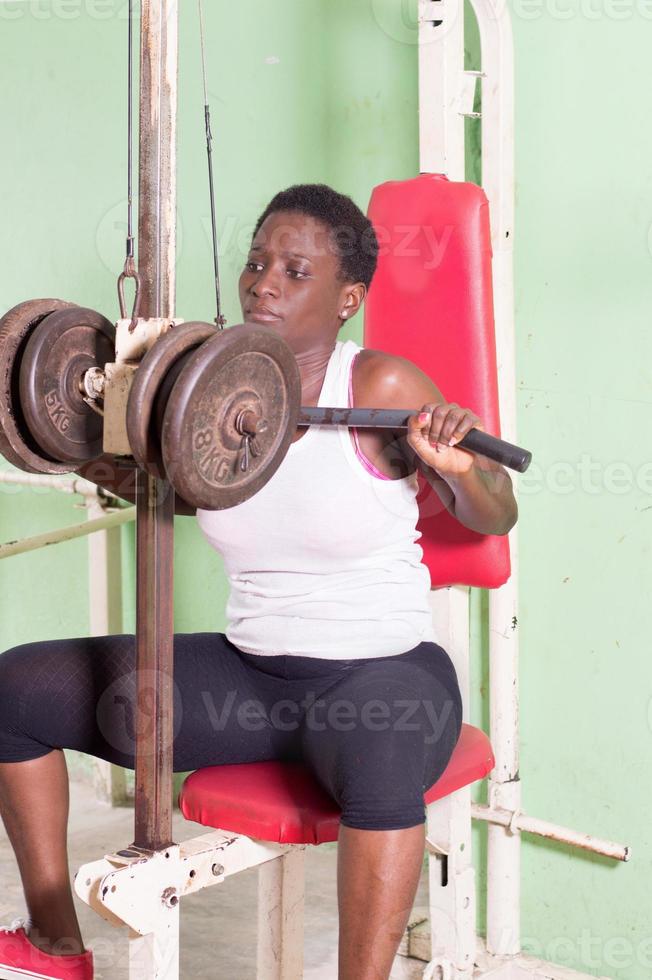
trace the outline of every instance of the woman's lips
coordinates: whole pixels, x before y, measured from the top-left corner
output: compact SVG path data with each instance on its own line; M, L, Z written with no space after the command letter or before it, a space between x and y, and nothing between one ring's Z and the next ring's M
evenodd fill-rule
M267 323L276 322L282 319L280 316L265 309L253 309L249 311L248 310L246 318L249 321Z

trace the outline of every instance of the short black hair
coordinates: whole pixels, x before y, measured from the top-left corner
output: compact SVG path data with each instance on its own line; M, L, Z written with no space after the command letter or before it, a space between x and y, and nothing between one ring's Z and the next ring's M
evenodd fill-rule
M254 230L254 238L268 215L279 212L299 212L320 221L330 228L332 240L340 259L340 275L344 282L362 282L368 289L376 269L379 245L373 225L352 199L324 184L298 184L276 194L259 217Z

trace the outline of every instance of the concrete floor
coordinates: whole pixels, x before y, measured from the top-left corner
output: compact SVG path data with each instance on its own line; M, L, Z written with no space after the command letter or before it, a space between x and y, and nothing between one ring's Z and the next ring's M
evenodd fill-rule
M253 869L227 879L224 883L183 899L181 909L180 980L255 980L257 871ZM304 980L337 980L337 918L336 875L337 845L333 843L307 849L306 867L305 956ZM70 789L69 857L72 876L81 864L128 845L133 838L133 810L126 808L113 808L97 801L92 786L71 780ZM127 980L127 931L115 929L75 897L78 914L86 946L94 950L95 980ZM0 924L6 927L15 918L26 914L17 866L4 829L0 825ZM174 838L176 842L207 832L205 827L186 821L176 809L173 820ZM427 874L423 872L415 905L427 905ZM393 977L403 976L398 960Z

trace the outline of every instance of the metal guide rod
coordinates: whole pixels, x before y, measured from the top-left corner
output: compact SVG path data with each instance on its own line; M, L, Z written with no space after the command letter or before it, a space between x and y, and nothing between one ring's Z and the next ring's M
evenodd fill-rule
M25 553L49 546L120 526L133 520L135 508L121 508L121 509L102 516L71 525L17 540L0 544L0 560L12 556Z
M226 319L222 313L217 232L213 165L211 120L208 96L204 23L202 0L198 0L198 11L200 35L200 45L204 101L204 117L209 183L209 193L211 217L211 222L216 312L215 322L221 331L226 324Z
M137 479L137 598L136 628L137 640L138 700L136 715L135 812L134 846L157 851L172 843L173 666L173 539L174 493L170 484L139 471ZM177 0L141 0L138 266L141 280L140 316L146 318L175 316L176 131L178 32Z

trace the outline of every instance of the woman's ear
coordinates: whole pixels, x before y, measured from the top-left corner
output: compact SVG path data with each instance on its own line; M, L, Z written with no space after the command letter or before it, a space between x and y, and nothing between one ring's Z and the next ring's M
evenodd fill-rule
M358 311L366 295L366 288L363 283L357 283L346 287L341 298L339 316L343 323L353 317Z

